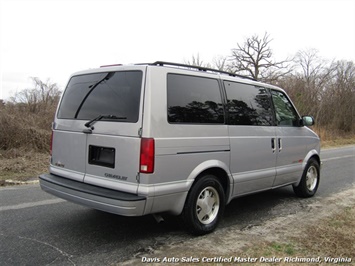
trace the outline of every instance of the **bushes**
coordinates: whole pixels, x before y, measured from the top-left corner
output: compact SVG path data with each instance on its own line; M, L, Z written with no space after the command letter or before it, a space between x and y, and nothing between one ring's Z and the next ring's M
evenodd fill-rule
M47 151L49 148L51 129L51 122L53 118L54 112L53 110L48 110L47 112L35 114L20 109L19 106L12 104L7 104L5 108L1 108L0 113L0 149L5 150L23 148L27 150L42 151Z
M32 78L35 85L33 89L27 89L15 95L10 102L5 103L1 102L0 105L0 150L22 149L27 151L48 152L50 143L51 129L51 125L59 98L60 92L56 84L51 83L48 81L45 83L36 78Z

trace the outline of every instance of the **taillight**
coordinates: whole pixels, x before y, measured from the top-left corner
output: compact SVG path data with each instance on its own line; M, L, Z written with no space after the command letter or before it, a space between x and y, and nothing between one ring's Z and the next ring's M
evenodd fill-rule
M53 131L52 129L50 144L50 156L52 156L52 152L53 140Z
M154 164L155 150L155 146L154 139L152 138L142 138L141 140L140 159L140 172L143 173L153 173L154 171Z

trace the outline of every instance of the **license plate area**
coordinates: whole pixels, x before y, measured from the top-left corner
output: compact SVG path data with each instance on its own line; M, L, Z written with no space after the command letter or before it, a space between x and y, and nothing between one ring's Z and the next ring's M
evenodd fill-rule
M111 168L115 168L115 148L107 147L103 147L91 145L89 145L89 164L94 165L102 166Z

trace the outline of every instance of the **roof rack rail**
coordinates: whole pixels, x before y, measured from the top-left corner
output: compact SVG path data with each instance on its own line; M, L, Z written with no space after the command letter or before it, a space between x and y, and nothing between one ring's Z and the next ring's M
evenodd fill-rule
M240 75L233 73L225 71L218 70L216 69L199 66L183 64L170 62L161 61L157 61L155 62L150 64L150 65L163 66L170 66L183 67L187 68L194 69L201 71L207 72L207 71L219 73L224 74L235 77L243 78L248 79L255 81L257 81L257 80L251 77Z

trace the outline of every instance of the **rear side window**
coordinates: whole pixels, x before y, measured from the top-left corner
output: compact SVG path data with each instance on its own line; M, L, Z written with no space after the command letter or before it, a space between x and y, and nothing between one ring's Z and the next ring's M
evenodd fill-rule
M119 117L124 117L121 122L137 122L139 115L139 108L142 80L142 71L121 71L119 72L110 72L81 75L72 77L68 84L60 105L58 113L58 118L67 119L72 119L89 120L101 115L111 115Z
M221 94L218 81L215 79L201 77L172 74L168 74L167 79L167 92L168 114L168 122L173 123L201 123L208 124L224 123L224 111L222 103Z
M271 106L271 97L268 91L264 88L251 85L227 81L224 82L227 96L227 108L229 115L229 124L234 125L246 125L269 126L273 125L273 112Z

